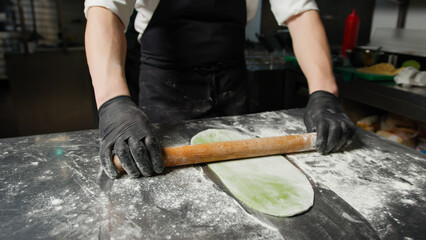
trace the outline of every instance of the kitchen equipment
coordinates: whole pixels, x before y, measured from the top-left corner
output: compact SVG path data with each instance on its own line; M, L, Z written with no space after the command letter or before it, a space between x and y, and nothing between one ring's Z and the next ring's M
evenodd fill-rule
M361 67L370 66L383 61L385 60L385 52L381 51L381 47L375 50L373 49L368 49L358 48L358 47L351 50L346 50L346 52L352 66L355 67Z
M257 138L244 140L210 143L172 147L166 147L162 149L162 155L165 167L169 167L219 161L255 157L288 153L301 152L315 149L316 133L307 133L309 134L291 135L277 137ZM114 157L114 164L119 171L124 171L116 154Z
M370 42L365 46L358 46L358 48L365 49L374 50L380 47L382 51L389 55L389 60L386 62L392 63L396 67L400 67L405 61L410 60L416 60L421 66L420 70L425 72L426 60L426 45L424 44L426 41L426 30L416 29L408 29L386 28L376 28Z

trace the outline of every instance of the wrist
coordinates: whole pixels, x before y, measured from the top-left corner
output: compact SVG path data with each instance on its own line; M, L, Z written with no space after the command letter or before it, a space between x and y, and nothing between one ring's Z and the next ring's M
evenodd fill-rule
M120 97L125 96L130 98L130 94L129 93L124 91L125 92L116 92L111 94L107 94L99 95L101 96L96 95L95 99L97 106L98 110L106 103L118 97Z
M119 69L112 70L115 68L111 67L109 68L111 71L105 71L101 72L91 73L92 80L92 84L94 89L95 98L98 109L102 104L111 99L118 96L125 95L130 96L129 90L127 86L126 79L123 72Z
M106 80L102 82L94 82L93 87L94 85L95 97L96 102L98 109L99 109L101 105L102 105L109 100L114 98L118 96L130 96L130 93L128 89L126 84L125 79L121 79L118 81Z
M315 92L322 91L330 93L336 96L337 98L338 94L338 88L336 84L334 79L331 81L325 82L327 81L320 82L320 84L312 84L312 86L309 86L309 94L311 94Z
M98 111L99 113L106 109L109 105L113 105L119 103L133 103L132 98L131 100L130 96L124 95L119 95L107 100L100 106L99 107Z
M318 91L313 92L310 94L310 98L327 97L335 99L337 99L337 98L334 94L327 91L322 90L318 90Z

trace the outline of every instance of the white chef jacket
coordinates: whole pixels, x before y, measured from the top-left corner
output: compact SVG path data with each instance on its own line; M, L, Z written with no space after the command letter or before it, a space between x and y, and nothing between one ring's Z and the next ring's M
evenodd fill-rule
M84 12L87 18L87 12L90 7L95 6L100 6L108 9L120 18L126 29L134 9L138 11L135 21L135 30L139 32L139 39L146 28L160 0L85 0L85 7ZM318 10L315 0L269 0L270 2L272 11L279 25L283 25L290 17L308 10ZM259 0L246 0L247 12L247 21L253 18L256 14L259 3Z

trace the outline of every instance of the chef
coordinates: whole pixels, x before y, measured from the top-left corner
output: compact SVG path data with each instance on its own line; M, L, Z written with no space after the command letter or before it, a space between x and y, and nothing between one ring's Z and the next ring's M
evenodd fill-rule
M85 41L87 58L99 112L100 148L100 158L104 170L110 178L116 178L118 174L112 160L114 153L118 156L125 170L132 177L149 176L163 172L163 165L159 145L151 126L151 122L164 122L207 117L242 114L246 113L246 90L247 80L244 56L245 28L247 21L253 17L257 10L259 0L85 0L85 11L87 21ZM308 81L310 96L304 119L308 132L317 131L316 150L324 154L339 150L349 142L353 134L354 127L339 105L336 97L338 92L331 66L330 53L324 29L319 17L317 5L313 0L270 0L272 10L279 24L288 26L292 37L296 57ZM139 107L132 102L124 73L126 49L125 31L134 8L138 12L135 21L135 28L139 33L141 60L139 82Z

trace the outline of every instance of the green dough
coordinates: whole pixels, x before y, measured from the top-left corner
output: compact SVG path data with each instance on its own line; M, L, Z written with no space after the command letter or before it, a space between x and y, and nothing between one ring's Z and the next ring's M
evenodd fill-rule
M313 205L314 193L311 184L304 174L302 173L286 159L280 155L275 156L262 157L240 160L227 161L208 164L209 168L217 175L233 195L250 207L263 213L276 216L287 217L302 213L309 209ZM248 139L249 137L238 132L220 129L209 129L196 134L191 140L191 144L197 144L213 142Z

